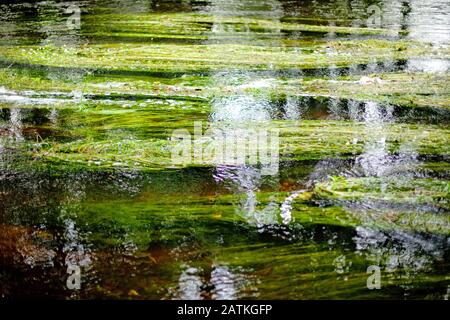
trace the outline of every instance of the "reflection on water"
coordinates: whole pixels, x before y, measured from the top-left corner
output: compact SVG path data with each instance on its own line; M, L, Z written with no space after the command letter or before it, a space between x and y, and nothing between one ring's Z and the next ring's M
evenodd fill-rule
M248 70L242 65L208 73L206 87L225 89L226 94L208 96L207 112L186 115L176 108L189 109L190 103L152 96L143 102L129 93L117 98L109 95L87 95L82 91L15 91L0 85L0 296L7 297L174 299L194 299L286 298L299 299L324 298L442 298L447 294L450 244L448 235L375 227L378 220L394 220L399 212L448 215L445 206L415 203L399 204L394 201L377 202L370 193L355 201L315 199L312 193L316 184L336 176L348 178L378 178L382 197L396 197L389 192L406 189L416 178L448 179L448 170L433 171L433 157L419 153L416 141L429 134L420 128L413 140L401 143L393 152L389 128L393 123L439 124L448 122L448 114L432 106L417 109L355 98L312 97L300 94L277 94L277 83L289 79L321 78L340 82L342 76L358 76L352 84L366 85L383 83L373 74L423 72L433 75L443 75L449 72L448 58L430 55L400 62L390 55L381 62L374 58L366 64L334 65L308 70L278 70L273 61L262 66L260 71ZM102 138L114 142L118 135L132 141L164 136L186 117L190 120L206 120L210 126L224 126L226 135L235 136L244 124L254 128L286 121L303 135L302 120L336 120L363 126L346 144L362 146L362 152L346 154L344 158L297 161L282 160L278 174L266 176L260 166L219 164L213 167L144 171L120 167L104 169L57 163L50 164L33 153L23 153L21 148L33 143L45 144L46 139L59 142ZM313 25L358 26L367 27L368 9L366 1L298 1L285 0L207 1L102 1L73 1L91 18L100 13L137 15L156 12L205 14L212 22L203 22L200 42L206 46L233 44L263 46L280 53L297 44L320 43L338 39L345 41L372 37L331 32L294 32L283 29L283 21L293 21ZM102 38L82 23L80 28L67 28L65 3L47 2L0 5L1 32L5 43L34 43L81 47ZM383 14L379 26L393 31L393 37L432 42L431 51L450 42L449 1L423 1L374 1ZM82 68L67 69L42 67L38 70L46 79L74 84L87 80L91 74ZM383 271L382 291L366 289L367 266L379 266ZM66 281L74 267L81 270L81 290L66 288ZM224 22L227 17L264 19L271 28L258 27L246 21ZM127 88L128 83L109 79L107 83L96 83L94 87L102 89ZM339 209L358 220L356 227L340 220ZM232 61L235 54L232 46L224 48L223 60ZM120 123L120 114L137 109L136 116ZM336 55L336 49L330 46L322 52L328 59ZM90 103L97 113L83 114L84 103ZM126 154L128 146L119 143L117 149ZM445 155L435 155L436 161L447 162ZM115 45L121 44L119 39L105 37ZM160 76L155 81L175 81ZM80 146L81 151L96 147ZM89 163L102 163L94 157Z
M236 213L244 218L249 223L256 225L262 232L267 225L274 225L278 223L279 207L274 200L261 209L256 195L261 185L262 171L254 166L243 166L235 168L220 165L216 169L215 178L219 181L226 184L231 191L244 196L236 202ZM221 35L232 36L236 43L246 44L250 41L259 41L257 33L251 32L249 26L244 25L242 29L238 29L233 26L221 22L221 16L259 16L268 19L272 22L279 23L283 13L280 2L275 0L238 2L217 0L212 1L207 11L213 15L215 19L212 29L212 36L207 43L217 43L222 39L215 34ZM256 97L249 95L232 95L218 99L212 101L211 122L224 122L236 124L242 122L258 126L266 121L274 118L274 111L269 96ZM216 85L224 86L237 85L240 89L251 88L260 89L270 87L270 79L259 79L242 71L238 72L229 71L215 74L212 78ZM269 31L273 40L281 37L281 28L274 28ZM233 131L239 130L239 126L233 127L227 126L227 134L234 134ZM224 58L233 58L233 52L225 53ZM250 137L254 145L257 137ZM271 177L272 181L278 177Z
M381 266L385 272L385 276L389 283L398 283L400 287L404 289L404 296L408 297L414 286L411 280L422 273L427 273L437 264L443 263L446 258L448 242L444 237L435 236L429 237L398 232L386 234L377 230L373 230L362 227L358 227L355 239L356 247L359 253L365 256L368 261L372 261L374 265ZM442 290L445 293L445 286Z
M366 142L366 151L360 156L356 157L356 163L361 166L364 175L371 176L383 176L387 167L390 163L386 143L386 131L384 128L384 124L391 119L392 119L391 110L386 110L386 114L382 115L380 106L376 103L372 102L368 102L365 107L364 120L367 125L366 130L368 131L370 140Z
M424 1L413 0L409 1L383 1L382 6L387 9L383 11L383 17L384 25L389 28L396 28L407 31L407 36L413 39L429 41L437 44L449 42L450 36L450 4L446 0L434 1Z
M429 271L433 264L443 262L448 242L447 237L435 236L429 237L416 234L410 234L401 230L386 232L359 225L356 229L357 234L354 238L357 252L363 255L376 266L382 266L388 274L389 282L394 278L400 278L400 284L405 290L405 296L407 296L411 281L412 274ZM365 106L365 111L362 117L365 123L369 138L365 143L366 147L365 152L356 158L354 167L345 173L353 176L378 177L387 177L381 188L381 193L388 193L393 184L397 188L402 188L409 185L413 178L417 176L417 168L421 165L413 140L401 145L397 154L392 154L388 149L386 131L383 127L387 124L395 120L392 113L392 109L385 107L373 102L368 102ZM362 214L362 225L377 221L380 215L388 215L391 211L384 210L378 205L372 205L369 196L366 202L350 203L348 207L356 211L358 216ZM394 206L391 210L395 210Z
M449 71L450 69L450 61L446 60L434 59L412 59L408 60L408 70L411 71L416 72L439 73L445 73Z
M181 274L179 278L179 284L176 293L176 299L199 300L205 299L224 300L235 300L244 295L247 297L258 297L256 284L258 283L254 276L249 276L240 268L232 271L228 266L213 265L210 274L205 278L201 278L201 270L191 267L187 267Z
M196 268L188 268L180 274L179 283L179 299L197 300L201 300L201 292L202 282L199 276L196 275L198 271Z

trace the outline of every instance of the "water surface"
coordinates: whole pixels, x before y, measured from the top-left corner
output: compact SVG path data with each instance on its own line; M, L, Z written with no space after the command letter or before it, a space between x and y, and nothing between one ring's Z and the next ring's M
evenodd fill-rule
M0 5L0 290L1 298L116 299L448 299L450 281L449 148L450 97L449 80L450 4L446 1L326 1L259 0L156 1L88 1L5 2ZM175 167L170 160L170 138L174 129L194 130L197 120L212 128L222 128L227 136L239 133L242 127L280 130L279 170L267 176L261 166L199 163ZM369 268L380 270L380 289L368 289ZM67 282L75 267L80 270L81 289L70 288ZM80 9L80 26L67 25L73 6Z

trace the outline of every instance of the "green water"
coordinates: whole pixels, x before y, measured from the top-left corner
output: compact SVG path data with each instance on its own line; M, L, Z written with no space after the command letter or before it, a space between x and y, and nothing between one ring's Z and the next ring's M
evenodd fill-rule
M450 6L448 1L338 1L222 0L110 1L91 0L66 2L13 2L0 4L0 298L116 299L447 299L450 291L450 155L450 46ZM199 124L214 131L213 137L240 135L242 129L279 132L278 169L268 175L263 163L236 165L193 158L190 163L173 163L171 150L177 143L171 139L173 131L182 128L193 134ZM80 289L67 286L75 268L80 271ZM379 289L369 286L374 268L380 271ZM69 4L81 9L78 26L75 11L68 12Z

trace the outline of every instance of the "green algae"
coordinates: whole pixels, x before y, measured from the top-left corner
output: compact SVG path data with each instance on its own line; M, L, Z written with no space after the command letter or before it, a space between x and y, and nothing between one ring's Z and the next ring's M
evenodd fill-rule
M448 85L449 77L447 73L443 74L415 73L391 73L387 74L378 74L365 83L360 82L361 77L347 77L338 80L322 79L314 79L296 84L301 86L303 92L312 94L354 99L364 101L375 101L411 107L428 106L443 108L448 110L450 106L450 97L448 89ZM295 82L287 85L290 86L295 86Z
M356 253L346 249L332 248L328 245L309 240L299 241L280 241L273 237L261 237L255 228L247 225L234 209L232 196L197 197L193 195L185 196L181 199L173 195L149 194L134 201L89 201L77 208L76 220L81 229L88 232L91 241L95 242L97 248L117 247L125 240L131 242L138 246L138 256L150 255L153 262L160 257L152 248L174 248L186 244L183 250L177 250L173 260L159 263L171 270L181 272L187 265L209 273L214 267L225 266L234 271L247 272L255 277L264 276L265 282L258 286L261 297L292 296L298 298L299 291L285 290L279 286L280 281L294 282L300 288L304 297L311 295L327 298L342 298L342 295L365 297L373 297L364 287L367 276L366 270L371 261L362 252ZM338 207L321 208L320 215L316 206L297 203L293 212L294 222L291 223L289 231L294 238L308 232L319 233L314 237L320 237L319 229L329 233L338 232L342 235L343 231L360 224L352 214ZM377 264L382 268L386 268L385 279L389 279L385 290L409 281L403 276L414 269L407 264L395 270L388 266L396 253L387 249L377 254ZM402 230L437 233L443 233L442 229L430 228L432 222L428 221L429 230L420 225L412 226L403 222L384 224L374 220L370 224L364 221L363 226L379 227L383 230ZM430 276L414 280L432 284L440 279ZM339 280L335 291L322 289L325 283L334 283ZM171 281L173 286L177 285L177 277ZM386 292L380 291L377 296L382 297ZM267 196L260 194L258 198L262 200ZM143 295L146 290L140 286ZM338 242L347 240L338 238ZM309 201L307 197L301 201ZM300 215L300 207L304 211ZM310 284L316 283L317 287Z
M450 217L445 214L436 214L424 212L418 212L413 209L389 207L381 207L380 203L374 202L364 202L362 198L357 202L345 201L337 196L331 200L335 205L320 206L316 204L302 201L298 201L294 204L293 209L292 216L294 220L293 225L297 223L304 226L319 225L324 225L348 227L356 227L361 226L378 230L389 231L399 230L403 231L429 234L448 235L450 231ZM319 202L324 201L330 202L328 195L323 195L322 190L316 193L314 200ZM434 196L439 197L438 192ZM429 201L427 204L434 203Z
M110 121L106 127L101 120L90 117L92 122L96 120L99 124L97 128L95 126L74 128L71 131L74 136L74 140L69 142L62 142L47 140L33 147L40 151L34 152L34 157L56 160L79 162L90 164L97 162L110 166L117 163L133 167L169 167L175 164L171 162L172 148L177 146L177 141L170 141L172 131L166 128L158 138L165 137L167 139L157 139L158 135L153 134L153 139L142 139L143 130L148 130L150 123L147 117L140 121L135 113L128 113L133 122L129 124L126 121L125 114L121 114L120 121ZM285 160L318 160L326 157L331 158L348 158L362 153L365 149L365 143L370 135L363 123L356 125L352 122L342 121L324 121L304 120L295 127L284 122L269 127L270 131L278 128L280 136L280 159ZM448 144L441 137L450 135L447 129L436 126L428 126L400 124L391 124L386 126L386 140L389 152L397 152L402 143L415 141L418 153L425 155L447 155L450 151ZM178 124L172 123L174 130L178 128L188 129L193 127L193 123L182 122ZM204 165L192 155L190 165ZM238 148L246 148L247 144L241 144ZM214 165L206 159L206 164ZM108 135L108 130L114 134ZM193 147L190 152L195 152Z
M45 97L51 97L56 93L66 93L68 99L75 93L79 93L88 98L117 98L122 97L126 99L164 98L174 98L187 100L196 99L203 101L213 98L224 97L231 94L242 94L267 97L278 97L282 95L286 95L294 97L300 95L320 96L344 99L355 101L375 101L405 107L420 107L437 108L448 110L450 103L447 85L449 80L447 74L412 73L385 73L372 78L366 77L370 81L362 82L361 77L349 76L336 79L317 78L299 79L288 78L283 80L279 79L272 79L269 86L263 90L239 85L227 85L213 84L213 76L199 75L187 75L171 78L144 76L106 75L85 73L81 79L61 78L52 77L52 72L44 71L40 72L11 67L0 71L0 81L5 88L19 92L34 90L36 96Z
M355 231L362 227L388 234L429 235L436 237L449 235L448 174L449 135L447 113L441 113L434 125L419 123L381 123L381 132L374 132L369 123L338 120L272 120L265 123L222 124L209 122L214 100L244 94L277 106L280 96L321 96L388 103L406 107L428 107L449 109L448 75L398 71L369 74L369 81L361 81L361 75L351 71L349 76L323 76L323 71L381 62L404 61L411 58L449 58L448 47L433 48L430 44L398 39L400 34L384 29L342 27L295 23L297 18L275 20L252 17L186 13L104 14L110 9L96 8L97 12L87 12L74 45L59 46L52 36L39 44L40 38L9 45L16 35L4 39L0 51L0 84L8 96L20 95L14 102L1 102L0 141L2 177L0 195L6 208L0 221L48 229L56 239L63 237L71 220L92 251L93 269L101 275L100 282L86 270L87 283L80 297L117 298L176 298L181 274L189 267L196 267L203 282L208 283L213 271L225 266L242 282L249 283L239 298L391 298L400 288L444 288L441 274L434 275L405 262L398 270L383 273L383 290L366 290L367 266L377 264L388 269L391 260L400 257L423 263L428 256L407 242L409 250L389 251L392 242L364 250L355 248ZM276 188L251 186L251 190L232 191L209 180L217 163L192 160L183 171L171 162L171 148L177 144L169 139L174 129L186 129L192 133L194 122L199 120L232 133L240 128L280 130L280 159L292 169L281 168L282 181L275 181ZM325 178L297 197L292 204L292 222L283 225L279 210L264 210L275 203L279 206L295 189L303 187L316 162L325 159L353 159L367 151L381 134L386 152L395 156L407 144L425 161L412 168L416 174L435 178L347 178L339 177ZM47 175L63 178L53 195L47 193L49 183L41 177L27 176L32 168L44 169ZM264 79L271 77L270 86L259 88L246 84L254 78L241 76L250 71L265 71ZM254 195L257 204L252 212L241 205ZM152 187L145 189L138 174L149 174ZM222 71L242 79L220 83ZM5 158L17 153L28 158L22 163ZM185 174L190 170L205 170L207 177ZM88 188L83 182L96 175L100 177ZM23 186L30 181L39 181L39 189ZM56 122L49 121L50 108L57 113ZM104 185L115 182L123 188L116 190ZM293 171L301 171L301 178L292 177ZM15 109L16 118L10 117L9 109ZM38 98L38 103L20 97ZM123 172L116 180L109 177ZM319 38L327 34L336 38ZM17 166L26 172L16 172Z
M322 33L369 35L398 35L398 33L394 33L389 30L378 28L367 28L347 27L328 25L303 24L289 20L278 21L274 19L267 19L255 17L220 15L215 16L207 14L168 13L160 14L135 14L131 15L121 14L97 14L94 16L87 15L85 25L82 31L82 35L89 37L94 37L103 35L110 36L128 36L154 38L166 36L172 38L183 37L189 39L209 39L211 35L224 36L229 35L230 29L235 33L252 31L252 35L293 32L294 31L300 32L305 31L309 32ZM213 24L222 25L222 30L213 30Z
M122 243L124 234L139 247L144 248L153 243L162 241L168 244L174 245L190 237L194 237L203 242L208 243L217 236L217 231L231 238L236 230L240 230L233 241L228 240L236 246L240 234L247 232L256 232L256 227L247 215L241 215L236 206L242 196L229 194L205 196L187 194L181 199L175 194L162 194L158 192L140 197L131 203L129 200L103 201L84 201L82 205L77 207L74 218L91 236L91 240L98 246L105 246ZM332 199L329 195L329 188L324 192L324 183L317 185L311 195L306 194L294 203L292 214L293 220L288 226L293 237L302 233L302 229L317 226L323 226L347 228L362 226L388 231L397 230L448 235L450 231L450 217L445 214L436 214L392 207L391 209L359 208L354 205L356 200L351 202L336 191ZM254 212L254 219L262 219L265 213L263 208L276 199L280 203L288 194L284 192L278 193L257 192L258 210ZM425 191L429 199L421 198L415 200L416 205L443 203L436 199L442 198L442 186L449 182L439 184L428 181L414 181L413 185L435 184L439 190L430 189ZM280 211L274 210L270 221L281 228L283 225L279 216ZM337 200L336 205L318 206L316 201ZM344 201L352 203L354 207L342 206ZM409 191L409 199L414 197L416 191ZM402 201L407 202L404 195ZM396 194L403 195L396 190ZM358 198L357 194L352 198Z
M142 44L92 44L75 47L46 45L42 46L0 46L0 54L6 63L24 63L30 65L42 65L50 67L60 67L70 65L75 65L79 68L93 68L99 70L144 71L149 69L155 72L199 72L217 71L229 68L245 70L266 70L270 64L276 69L305 68L315 68L331 66L346 66L357 63L361 64L373 61L396 60L422 56L428 54L430 50L430 45L402 40L398 41L376 40L371 39L363 41L352 40L346 41L331 41L326 44L312 45L306 53L293 48L266 47L236 44L181 45L173 44L154 44L150 45ZM448 55L448 51L444 48L441 55ZM329 54L330 50L334 53ZM224 56L228 57L225 61Z
M449 209L448 202L450 196L449 189L450 186L448 181L442 181L434 179L411 179L367 178L350 178L334 177L328 182L317 184L315 191L318 197L326 196L331 199L339 199L345 201L355 201L363 199L369 200L386 201L390 203L411 203L411 205L432 203L436 201L441 200L444 209Z
M197 13L156 13L146 14L142 13L126 14L108 13L97 7L93 14L88 13L83 15L83 23L79 35L95 41L114 38L124 41L131 39L135 41L157 41L161 39L175 40L179 39L191 41L211 39L215 37L232 38L250 31L253 37L267 37L295 32L305 32L317 34L333 33L340 35L371 35L396 36L403 33L379 28L368 28L346 27L330 25L322 25L298 23L292 19L280 21L259 17L232 15L216 15ZM33 22L28 22L14 28L16 38L20 37L19 28L28 29L33 27ZM1 33L10 35L12 30L5 25L0 31ZM53 21L53 27L63 33L64 29ZM213 28L220 24L221 29Z
M448 235L450 229L449 202L450 198L449 187L449 182L435 179L419 179L367 178L354 178L332 177L328 181L317 183L311 196L315 201L342 206L345 208L346 215L340 214L335 219L348 225L360 224L381 229L398 228L418 232L428 232Z
M367 291L365 285L367 277L366 268L373 263L361 253L353 253L351 246L347 249L330 249L327 244L301 241L282 242L275 236L263 236L234 209L240 198L233 195L221 195L199 196L196 190L190 195L183 186L175 192L169 187L174 178L161 185L159 183L168 179L152 180L158 191L150 190L133 198L113 199L100 191L100 197L94 193L88 193L88 198L77 204L64 206L65 217L71 217L79 231L88 235L87 240L93 247L94 269L107 277L96 287L83 292L89 297L93 289L99 297L127 298L128 289L124 292L114 286L126 279L127 264L138 265L143 272L165 288L176 287L179 281L178 276L188 266L197 268L208 277L211 271L220 266L226 266L233 272L263 279L258 285L257 298L267 298L283 296L295 298L302 297L338 298L349 297L371 298L388 296L396 287L403 284L411 286L411 282L419 286L439 284L440 278L429 275L418 275L411 278L404 276L415 270L413 266L402 266L395 270L389 269L383 275L383 291ZM358 216L342 206L317 206L310 195L304 194L294 204L292 215L294 219L289 228L291 234L300 236L311 228L333 228L338 225L344 229L330 229L342 235L346 229L350 240L352 228L359 225L376 227L382 230L402 230L443 234L448 234L448 225L432 228L437 219L431 220L431 214L425 214L421 223L416 219L407 223L403 220L389 220L389 224L379 220L359 221ZM153 282L149 283L139 277L139 281L130 283L142 297L160 298L163 293L156 294ZM126 250L123 255L128 263L114 262L112 270L105 267L116 260L107 254L113 250L122 250L125 242L137 247L133 252L133 261ZM380 252L381 267L388 267L396 252ZM266 194L257 194L262 208L275 193L270 192ZM301 291L287 289L279 283L286 281ZM241 293L245 298L257 294L249 289ZM288 195L284 192L277 195L278 202ZM327 285L333 285L334 290L324 290ZM49 213L46 213L45 223L49 224ZM339 238L335 241L347 241ZM164 254L167 249L168 258Z

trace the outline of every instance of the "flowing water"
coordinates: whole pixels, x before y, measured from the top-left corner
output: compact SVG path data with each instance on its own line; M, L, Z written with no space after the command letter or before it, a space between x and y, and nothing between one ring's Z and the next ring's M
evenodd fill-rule
M450 146L450 70L450 3L445 0L374 1L212 0L149 0L2 2L0 9L0 290L1 298L116 299L448 299L450 291ZM263 163L240 164L228 159L175 164L170 160L174 129L201 134L207 129L214 141L233 141L229 150L238 150L243 128L257 137L259 130L277 133L277 140L271 140L272 168Z

